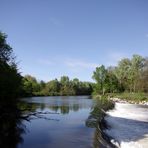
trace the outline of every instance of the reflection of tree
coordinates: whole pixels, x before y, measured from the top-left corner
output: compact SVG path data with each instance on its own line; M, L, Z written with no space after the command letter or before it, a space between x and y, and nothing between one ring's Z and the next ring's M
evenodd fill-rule
M53 106L48 106L49 109L53 111L58 112L59 108L60 107L55 105Z
M18 103L14 102L8 103L9 102L5 103L0 102L1 103L0 106L0 148L16 148L18 143L22 143L23 141L22 137L21 136L24 132L25 134L25 126L23 125L23 121L29 121L32 119L40 118L50 120L54 120L58 121L55 119L51 119L44 116L44 114L52 114L48 112L42 112L36 111L39 106L37 105L39 104L31 103L20 102ZM41 108L44 108L44 106L41 106Z
M43 111L45 108L45 104L43 103L40 104L40 109Z
M17 105L10 106L6 105L8 106L2 106L1 104L0 109L0 147L3 148L14 148L18 145L16 144L23 141L22 137L21 139L21 134L25 132L24 127L22 125L21 121L22 121L20 117L21 115L21 113L16 106Z
M74 104L73 107L73 111L78 111L80 107L79 104Z
M3 102L1 100L0 109L0 147L3 148L16 148L18 143L24 142L21 136L24 132L25 134L25 126L23 126L22 121L24 120L28 120L29 116L26 115L28 114L35 111L37 106L35 105L37 104L30 104L23 102L16 103L15 101L10 103L11 102L7 102L7 100Z
M62 104L64 105L61 105L57 106L59 105L48 106L49 109L53 111L58 112L58 111L62 114L68 114L70 110L71 111L75 111L76 112L77 110L78 112L81 107L79 104L73 104L67 105L69 104Z
M68 114L70 109L69 106L60 106L60 112L63 114Z
M85 123L87 127L94 128L95 128L93 140L93 147L96 148L106 148L106 147L110 148L114 148L115 146L112 145L110 141L110 138L104 134L102 130L105 128L107 128L105 123L104 121L105 111L109 109L113 108L114 104L106 99L104 98L100 98L102 99L95 100L97 101L95 106L93 107L92 112L91 112L89 117L88 118Z

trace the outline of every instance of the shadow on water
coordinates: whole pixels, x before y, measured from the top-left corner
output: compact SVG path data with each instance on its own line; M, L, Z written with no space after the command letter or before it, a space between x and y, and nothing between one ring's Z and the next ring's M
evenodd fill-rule
M115 148L117 147L113 145L110 141L110 137L109 137L102 131L105 129L107 129L107 125L104 119L104 118L106 115L105 111L109 110L107 109L112 109L114 106L114 104L105 98L99 98L101 99L96 99L95 102L95 106L93 106L92 111L89 116L85 123L87 127L94 128L95 128L95 130L93 138L93 147L96 148Z
M106 115L105 111L107 111L109 109L113 109L114 105L115 104L110 104L107 100L103 102L101 101L103 100L98 100L98 101L94 107L90 115L86 121L86 126L90 127L95 128L94 139L94 147L98 147L102 148L107 147L109 148L120 147L121 143L128 142L136 142L142 139L142 140L145 139L144 143L147 141L146 136L147 134L148 136L148 120L147 115L144 119L146 120L144 121L143 121L139 119L129 119L122 117L118 117L107 115ZM144 110L146 110L147 106L142 106L138 105L137 107L135 104L135 107L144 108ZM143 112L145 117L147 111Z
M3 148L16 148L17 144L18 143L23 142L23 140L21 136L21 133L22 135L25 131L25 127L21 124L22 120L21 117L20 119L21 113L18 109L16 105L10 106L6 105L8 106L2 106L1 104L0 109L0 147Z
M54 120L58 121L55 119L46 118L45 119L44 114L51 114L53 113L45 112L39 112L35 110L38 108L37 104L30 104L23 102L15 103L17 102L13 102L11 103L1 103L0 106L0 148L17 148L18 144L19 143L23 143L22 133L23 134L25 134L27 129L26 130L26 126L22 123L25 121L29 122L29 121L33 119L40 118L48 120ZM42 109L42 106L41 107Z

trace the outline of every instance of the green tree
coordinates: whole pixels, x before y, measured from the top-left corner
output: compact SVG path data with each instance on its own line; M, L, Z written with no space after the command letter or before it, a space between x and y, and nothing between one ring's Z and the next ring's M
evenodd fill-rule
M123 90L124 92L125 87L127 89L129 89L130 80L129 77L130 73L131 63L130 59L126 58L125 58L121 60L120 60L117 67L115 68L115 72L114 72L116 76L119 81L120 87L122 92Z
M118 92L120 89L119 82L117 78L114 73L115 68L110 68L112 69L108 68L107 70L107 74L105 82L106 88L107 91L111 93Z
M18 73L17 64L16 64L14 59L13 49L7 44L6 40L7 36L3 33L0 32L0 99L6 101L6 98L8 98L10 102L10 99L15 100L20 94L21 87L21 82L22 78L19 72Z
M0 61L1 61L10 65L14 64L15 63L14 58L15 60L15 57L13 53L13 50L7 42L6 40L7 36L5 33L0 32Z
M60 89L60 84L57 79L53 80L52 80L46 84L46 90L49 94L50 95L59 95Z
M61 85L60 92L61 95L75 95L75 91L73 87L72 80L71 82L68 76L62 76L60 80Z
M144 64L144 58L141 56L137 55L133 55L132 59L131 60L131 65L129 78L131 81L131 90L134 92L136 92L136 88L139 78L140 80L140 75L142 71Z
M96 67L96 71L93 72L93 76L92 77L97 83L97 88L99 88L99 91L100 89L103 95L105 92L105 82L107 75L107 70L106 70L104 65L103 65L99 67Z
M142 57L138 55L133 55L132 59L131 60L127 58L125 58L120 61L119 61L118 65L115 70L115 74L118 79L120 83L120 86L123 86L125 90L132 92L136 92L136 88L139 80L140 79L140 75L143 68L143 64L144 60L143 57Z
M40 85L37 81L36 78L30 75L27 75L23 78L27 79L25 80L29 82L27 83L31 83L32 87L32 92L39 92L40 90Z

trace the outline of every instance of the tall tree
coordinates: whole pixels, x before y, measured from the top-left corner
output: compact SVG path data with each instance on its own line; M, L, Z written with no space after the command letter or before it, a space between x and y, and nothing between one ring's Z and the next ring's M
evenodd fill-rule
M52 80L46 84L46 90L48 91L49 95L59 95L60 89L60 84L57 79L53 80Z
M17 64L15 63L14 56L12 48L8 45L6 40L7 36L4 33L0 32L0 99L2 99L6 100L6 98L12 98L12 100L16 100L14 99L19 95L21 87L21 82L22 78L20 74L17 69Z
M131 60L131 65L129 77L131 81L132 88L131 88L134 93L136 90L136 86L138 82L139 78L140 80L140 75L142 71L144 64L144 58L141 56L137 55L133 55L132 59Z
M96 67L96 71L93 72L93 76L92 77L97 83L97 84L100 88L102 92L103 95L105 92L105 81L107 74L107 70L106 70L104 65L103 65L99 67Z
M14 58L13 51L9 44L8 44L6 40L7 36L5 33L0 32L0 60L5 63L9 64L14 62Z

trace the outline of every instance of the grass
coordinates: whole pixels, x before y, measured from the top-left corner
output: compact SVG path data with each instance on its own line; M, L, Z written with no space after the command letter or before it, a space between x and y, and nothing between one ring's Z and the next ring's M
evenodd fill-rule
M147 103L148 101L148 93L129 93L125 92L123 93L119 93L109 94L107 95L111 98L118 98L122 100L125 100L130 102L134 102L138 103L146 101Z
M114 107L114 103L105 96L101 96L103 97L97 97L93 98L95 102L95 105L94 105L90 114L89 119L95 119L92 123L95 121L97 124L96 124L97 126L100 121L101 123L101 121L104 117L106 113L105 112L110 109L113 109Z

